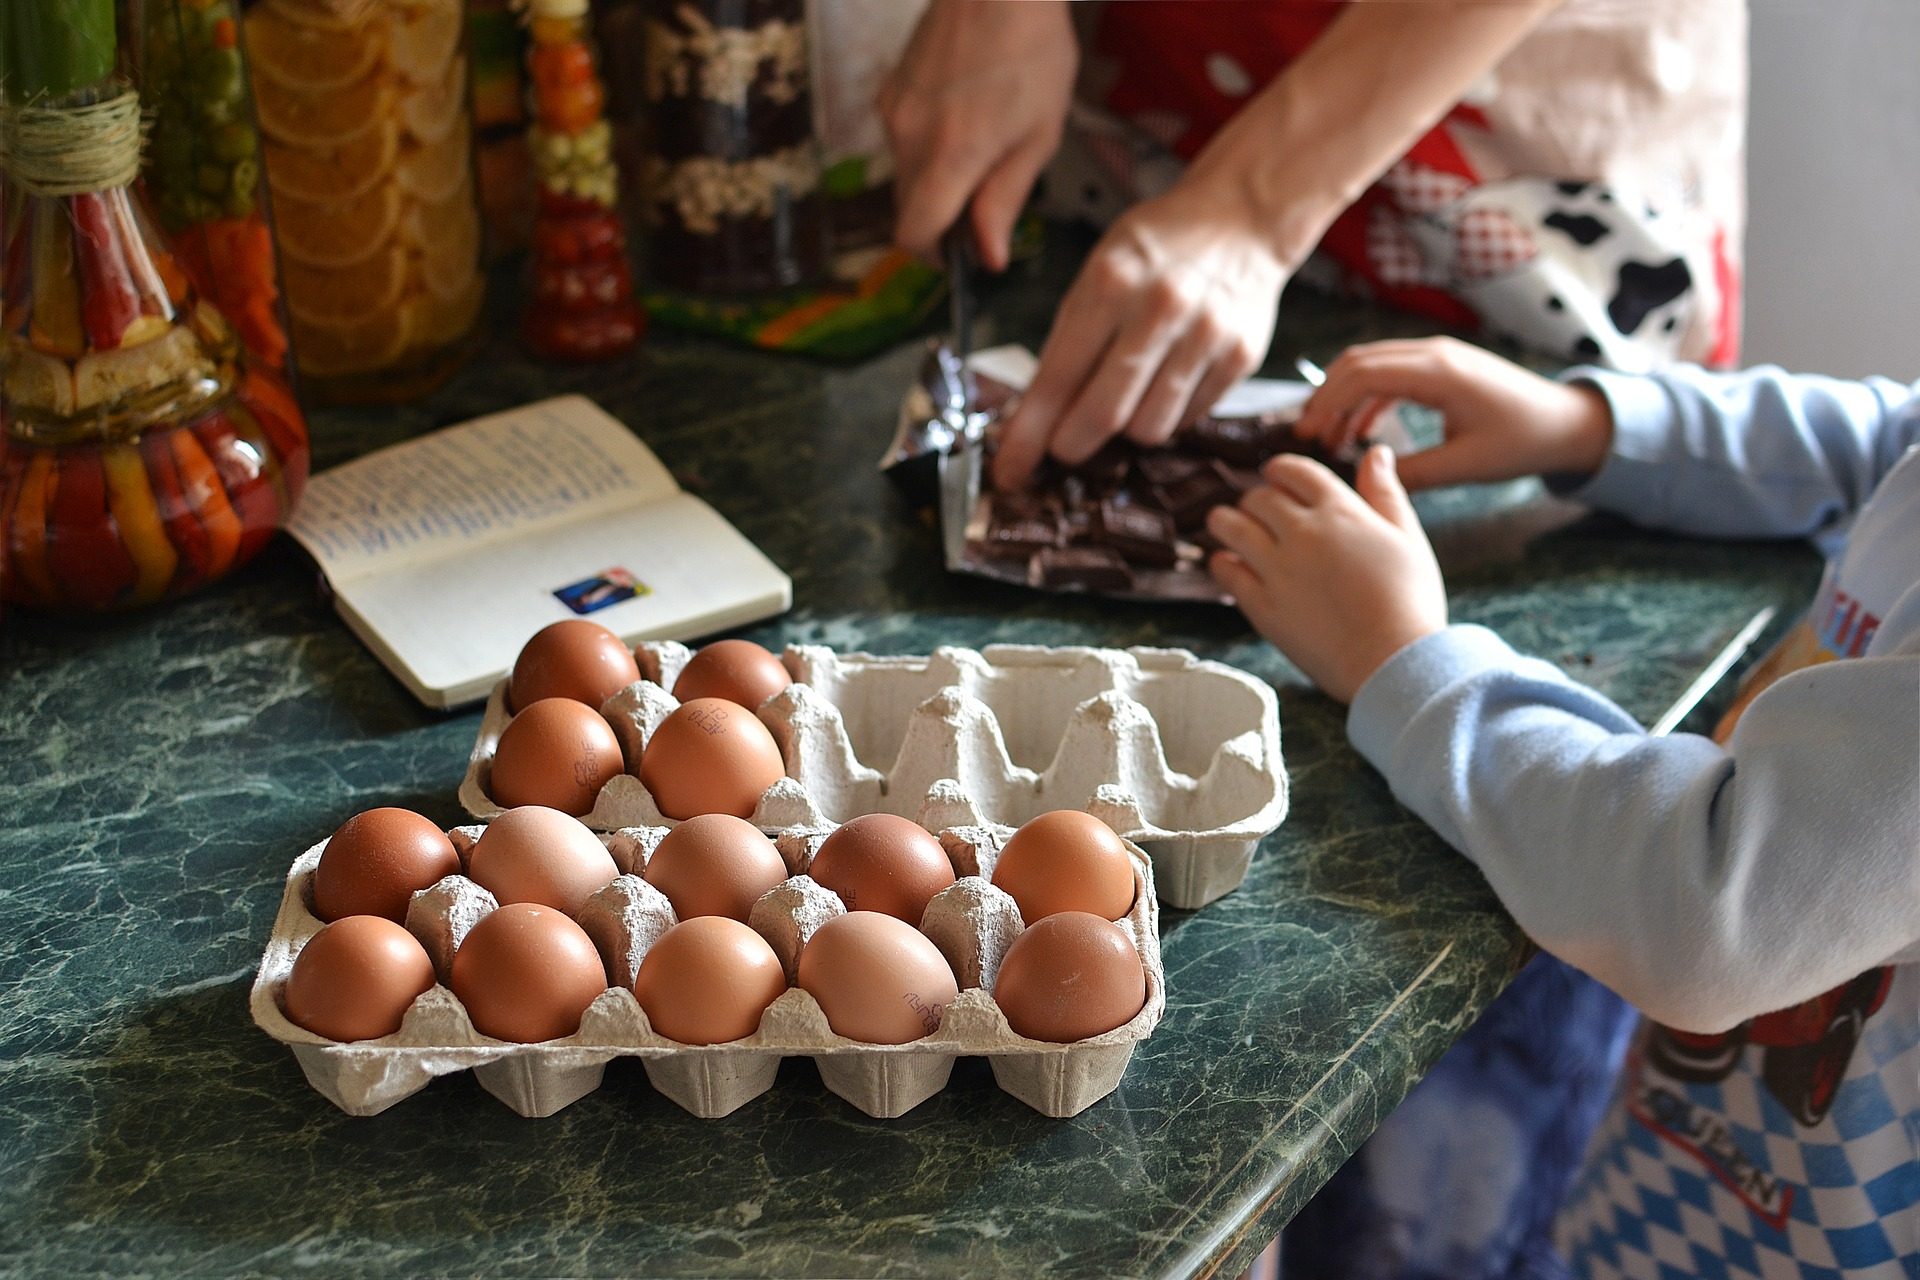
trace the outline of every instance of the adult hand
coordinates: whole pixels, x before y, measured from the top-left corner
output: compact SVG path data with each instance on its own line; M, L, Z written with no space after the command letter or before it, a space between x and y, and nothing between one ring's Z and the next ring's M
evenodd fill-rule
M1330 365L1325 383L1307 403L1294 430L1336 453L1364 434L1375 415L1392 399L1407 399L1432 407L1444 415L1444 443L1401 459L1397 470L1408 490L1511 479L1536 474L1592 475L1604 463L1612 438L1612 419L1604 397L1592 387L1554 382L1472 345L1448 338L1377 342L1349 349Z
M1274 229L1244 185L1219 169L1205 176L1191 170L1170 192L1129 209L1101 239L1061 305L1040 356L1037 374L1004 427L992 475L1000 488L1020 487L1047 453L1070 465L1083 461L1117 434L1147 445L1164 443L1181 424L1204 413L1231 385L1257 368L1271 339L1279 296L1289 273L1273 239Z
M1210 513L1207 527L1227 548L1214 554L1209 567L1255 628L1330 696L1349 703L1368 679L1403 647L1447 626L1444 584L1431 548L1396 473L1392 451L1378 445L1365 456L1350 489L1321 464L1296 454L1272 458L1261 472L1267 484L1246 492L1237 507L1219 506Z
M896 163L896 242L910 251L932 258L942 235L971 203L973 229L983 264L997 271L1009 261L1012 229L1038 175L1059 145L1076 75L1078 50L1065 0L934 0L922 17L898 65L883 83L879 100Z

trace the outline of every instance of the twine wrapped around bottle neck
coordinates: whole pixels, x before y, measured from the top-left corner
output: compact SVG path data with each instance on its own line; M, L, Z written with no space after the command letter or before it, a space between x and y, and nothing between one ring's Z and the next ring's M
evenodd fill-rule
M132 184L139 174L144 125L138 93L128 89L102 101L85 105L53 107L35 104L0 106L0 163L10 180L35 196L62 197L123 187Z

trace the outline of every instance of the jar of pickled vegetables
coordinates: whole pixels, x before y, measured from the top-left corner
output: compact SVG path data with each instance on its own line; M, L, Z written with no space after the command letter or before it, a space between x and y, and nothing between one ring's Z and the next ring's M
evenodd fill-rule
M276 362L286 348L265 330L243 339L249 320L231 318L166 239L138 189L142 123L141 98L115 73L118 51L113 0L9 0L0 10L0 140L4 140L4 205L0 214L0 589L10 601L54 608L100 610L150 603L210 582L244 562L267 541L299 496L309 461L305 424Z
M539 187L533 246L533 289L524 327L529 344L539 354L551 359L585 360L610 359L629 351L640 336L642 321L634 294L618 200L619 185L611 127L604 114L605 94L588 28L588 0L530 0L528 58L535 121L529 135Z
M467 353L483 299L481 222L472 165L472 128L462 0L260 0L245 10L241 30L250 65L302 389L325 401L400 401L427 393L450 376Z
M805 284L825 274L827 242L819 153L814 136L805 6L802 0L647 0L646 85L652 144L645 181L650 277L668 288L709 295L753 294Z

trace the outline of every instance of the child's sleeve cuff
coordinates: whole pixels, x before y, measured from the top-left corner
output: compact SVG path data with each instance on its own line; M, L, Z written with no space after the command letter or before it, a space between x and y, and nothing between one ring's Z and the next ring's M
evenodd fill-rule
M1396 742L1418 711L1448 686L1486 670L1509 668L1519 661L1518 655L1489 629L1472 625L1455 625L1427 636L1403 648L1375 672L1358 691L1350 707L1347 723L1349 740L1374 767L1391 777L1388 767Z
M1634 512L1646 510L1650 493L1663 492L1670 477L1665 464L1675 407L1667 388L1657 377L1625 374L1584 366L1561 375L1561 382L1587 385L1600 393L1607 403L1613 426L1608 454L1600 470L1591 476L1552 476L1543 478L1552 493L1601 510Z

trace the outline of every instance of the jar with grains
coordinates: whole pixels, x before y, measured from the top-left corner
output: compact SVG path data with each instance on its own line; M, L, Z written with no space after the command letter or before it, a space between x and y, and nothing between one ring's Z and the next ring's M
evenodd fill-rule
M170 0L130 6L130 31L154 96L148 103L116 71L120 51L113 0L8 0L0 9L0 175L0 587L9 601L54 609L96 611L148 604L214 581L253 556L288 515L304 484L309 460L306 427L283 375L285 335L261 213L240 56L222 0L176 9ZM161 204L157 219L140 187L143 104L183 135L155 146L148 189ZM217 245L234 250L230 264L213 261Z
M398 401L426 393L448 378L467 353L483 301L482 230L475 185L462 0L260 0L246 9L242 30L250 62L298 365L305 389L331 402Z
M744 294L787 288L816 280L825 272L827 242L819 156L813 128L806 15L803 0L647 0L645 75L652 145L644 181L652 279L659 285L704 294Z

